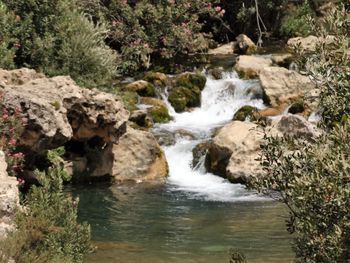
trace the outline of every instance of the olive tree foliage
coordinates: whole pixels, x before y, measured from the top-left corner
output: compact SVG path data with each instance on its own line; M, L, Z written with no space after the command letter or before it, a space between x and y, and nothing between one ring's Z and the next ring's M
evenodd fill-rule
M294 240L293 244L297 262L310 263L320 263L349 262L350 258L350 121L350 102L349 25L349 11L342 5L341 7L332 11L320 21L321 25L318 29L320 40L315 52L301 54L301 65L303 70L313 78L321 92L319 106L323 110L320 128L323 128L323 135L311 141L293 137L276 137L266 136L261 148L260 161L264 172L250 183L252 187L264 193L278 195L280 200L288 207L290 215L287 223L288 231L294 234Z

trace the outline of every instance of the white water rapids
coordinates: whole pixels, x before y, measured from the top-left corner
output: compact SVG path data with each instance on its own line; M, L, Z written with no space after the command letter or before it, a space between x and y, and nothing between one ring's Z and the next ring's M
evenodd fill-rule
M164 131L174 133L179 130L184 130L193 134L196 139L191 139L177 136L175 145L163 147L169 164L169 173L168 184L171 190L185 192L191 198L198 198L208 200L229 202L254 200L261 199L256 194L249 192L240 184L233 184L222 178L206 172L203 165L193 170L191 166L192 160L192 149L199 143L210 138L214 129L222 126L231 120L235 112L245 105L250 105L259 108L265 107L261 98L254 99L257 91L261 90L256 80L240 80L235 72L225 73L223 79L219 80L215 80L208 76L206 85L202 93L202 102L201 107L197 108L190 112L176 113L170 104L167 100L167 95L163 94L163 99L167 105L169 112L173 119L170 123L159 125L155 127L155 131Z

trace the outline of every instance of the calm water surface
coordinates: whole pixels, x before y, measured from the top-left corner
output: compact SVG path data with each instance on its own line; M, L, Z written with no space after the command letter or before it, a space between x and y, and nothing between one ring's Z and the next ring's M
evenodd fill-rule
M284 223L287 212L281 204L271 201L218 202L193 199L190 194L182 192L175 192L166 185L162 186L153 186L137 185L130 187L105 186L77 188L73 191L80 197L79 214L79 220L90 222L92 229L92 236L95 244L99 249L88 257L86 262L91 263L99 262L114 263L151 263L166 262L177 263L184 262L213 263L228 262L228 250L233 248L242 252L247 256L249 262L291 262L292 256L290 245L291 237L286 233Z

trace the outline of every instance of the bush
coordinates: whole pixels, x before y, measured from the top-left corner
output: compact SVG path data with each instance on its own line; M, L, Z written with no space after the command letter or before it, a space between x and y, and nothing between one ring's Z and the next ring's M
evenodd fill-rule
M180 54L188 54L202 51L208 49L207 36L201 31L204 23L204 17L213 16L221 16L226 12L217 5L218 0L207 0L201 1L197 0L189 2L185 0L170 1L156 0L158 1L143 0L134 2L113 0L103 3L97 0L93 1L86 0L79 2L83 9L97 18L101 20L101 9L102 11L102 18L106 18L110 23L110 28L109 39L110 45L120 52L122 57L121 71L125 73L131 73L137 70L142 69L149 68L152 59L160 58L170 58Z
M107 30L102 22L95 25L90 19L79 11L75 1L61 0L57 1L35 0L20 0L16 1L8 0L2 0L11 12L15 14L18 22L15 26L16 30L12 32L12 37L18 40L18 47L15 54L15 63L18 68L23 66L35 68L49 75L71 75L79 84L89 87L97 87L101 85L110 85L109 81L116 73L116 61L117 57L115 53L105 45L104 40L107 34Z
M346 52L349 48L350 17L348 11L344 7L332 11L324 18L322 27L315 31L322 37L332 34L334 38L331 44L321 40L315 52L310 54L301 54L303 69L311 74L321 90L320 106L323 110L323 126L325 134L312 143L299 138L291 138L265 137L265 142L261 147L262 152L260 160L265 172L251 182L253 187L264 193L278 192L281 201L289 207L290 216L287 224L289 232L294 233L294 248L298 262L313 263L349 262L350 258L350 158L349 154L350 148L349 90L350 72L349 56Z
M287 11L281 22L280 31L281 35L286 37L297 36L305 36L311 33L312 29L308 21L311 17L315 15L314 11L311 8L308 1L306 0L302 4L290 7Z
M41 185L32 187L30 191L25 197L23 203L26 206L24 210L18 211L16 220L17 230L9 234L6 240L2 241L0 245L1 249L0 262L8 262L9 257L19 263L42 262L83 262L84 256L90 249L90 229L88 225L84 224L81 225L77 223L77 210L78 200L75 200L63 192L63 181L68 179L67 174L60 168L57 157L59 155L54 151L49 151L48 157L52 164L46 173L37 171L36 175Z

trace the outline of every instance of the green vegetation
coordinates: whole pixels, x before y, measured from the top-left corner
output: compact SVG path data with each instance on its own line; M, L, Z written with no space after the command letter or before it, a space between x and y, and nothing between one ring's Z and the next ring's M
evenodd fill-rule
M0 262L7 262L11 258L19 263L39 262L83 262L84 256L90 251L90 229L87 224L77 224L77 209L78 201L67 195L63 190L63 182L71 179L60 166L58 156L63 153L61 148L57 150L48 152L48 158L53 165L45 172L35 172L41 186L32 186L28 194L25 195L23 201L24 208L18 211L16 220L17 230L9 234L8 238L1 242L1 249Z
M256 113L257 109L258 108L251 106L247 105L242 107L234 114L233 120L244 121L248 118L252 118L255 111Z
M149 108L149 112L155 124L156 123L166 123L170 121L171 120L171 116L169 115L167 107L164 105L154 105L150 110Z
M253 187L264 193L278 192L281 201L287 205L290 215L288 222L288 231L294 234L294 248L298 262L312 263L349 262L350 256L350 186L349 167L350 135L349 108L350 94L348 89L350 80L349 76L350 68L348 51L350 46L350 19L349 10L343 7L331 11L323 20L323 23L315 31L323 37L331 34L336 36L330 45L320 41L316 51L312 54L301 54L301 66L318 81L321 92L320 106L323 110L323 122L324 134L312 142L299 138L265 137L265 142L262 146L261 163L265 172L251 183Z

